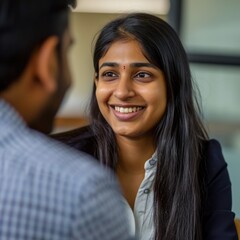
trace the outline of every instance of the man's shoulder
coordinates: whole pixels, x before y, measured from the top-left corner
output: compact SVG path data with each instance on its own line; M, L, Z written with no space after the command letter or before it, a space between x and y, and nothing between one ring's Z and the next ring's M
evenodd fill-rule
M69 147L62 143L48 137L43 134L34 131L29 135L28 149L32 149L26 154L26 161L36 169L42 169L46 174L50 172L55 176L56 175L62 178L66 178L70 181L78 182L78 184L84 181L89 181L90 178L92 182L93 181L99 181L99 179L112 179L112 174L107 170L100 165L94 158L87 154Z
M92 156L96 156L97 154L96 150L97 146L96 138L93 131L91 126L89 125L87 126L81 127L76 129L51 135L51 137L73 148L91 155Z

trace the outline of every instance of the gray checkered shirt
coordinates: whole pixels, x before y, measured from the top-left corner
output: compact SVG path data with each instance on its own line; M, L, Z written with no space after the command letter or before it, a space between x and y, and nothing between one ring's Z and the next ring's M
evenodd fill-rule
M112 176L104 170L92 159L88 156L75 151L64 146L33 130L29 129L17 113L4 101L0 99L0 240L64 240L71 239L94 240L127 240L131 239L129 226L126 217L121 195L118 190L118 186Z

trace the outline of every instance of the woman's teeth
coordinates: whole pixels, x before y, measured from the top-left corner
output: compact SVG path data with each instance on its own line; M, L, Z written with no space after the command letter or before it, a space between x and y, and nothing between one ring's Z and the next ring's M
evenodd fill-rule
M122 113L131 113L139 111L143 109L143 107L120 107L116 106L114 107L115 111Z

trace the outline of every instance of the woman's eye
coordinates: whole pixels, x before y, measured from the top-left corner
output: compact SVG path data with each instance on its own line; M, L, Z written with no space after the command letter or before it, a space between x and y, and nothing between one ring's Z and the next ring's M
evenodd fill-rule
M117 74L113 72L103 72L101 75L102 79L107 80L111 80L116 78L117 76Z
M151 78L151 74L144 72L140 72L136 74L135 77L135 78L139 78L145 80L143 79L147 79Z
M137 76L135 77L144 78L150 77L150 74L145 72L141 72L135 75Z

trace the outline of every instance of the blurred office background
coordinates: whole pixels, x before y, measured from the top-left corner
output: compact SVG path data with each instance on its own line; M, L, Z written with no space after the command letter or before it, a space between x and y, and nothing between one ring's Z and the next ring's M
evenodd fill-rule
M144 11L155 14L169 22L175 29L178 33L183 43L188 54L192 72L193 79L198 85L202 98L202 104L204 115L206 125L209 131L210 137L216 138L221 142L225 158L227 162L232 183L233 197L233 210L240 218L240 188L238 184L240 180L240 66L240 0L234 0L135 0L128 1L110 0L79 0L78 9L71 14L71 27L76 42L70 53L70 58L74 82L73 86L69 93L67 98L56 119L56 127L55 132L63 131L87 124L87 113L86 109L89 102L93 81L94 74L92 60L92 49L94 37L105 23L123 13L126 1L128 11ZM113 4L113 8L109 5ZM153 9L149 8L153 5Z

